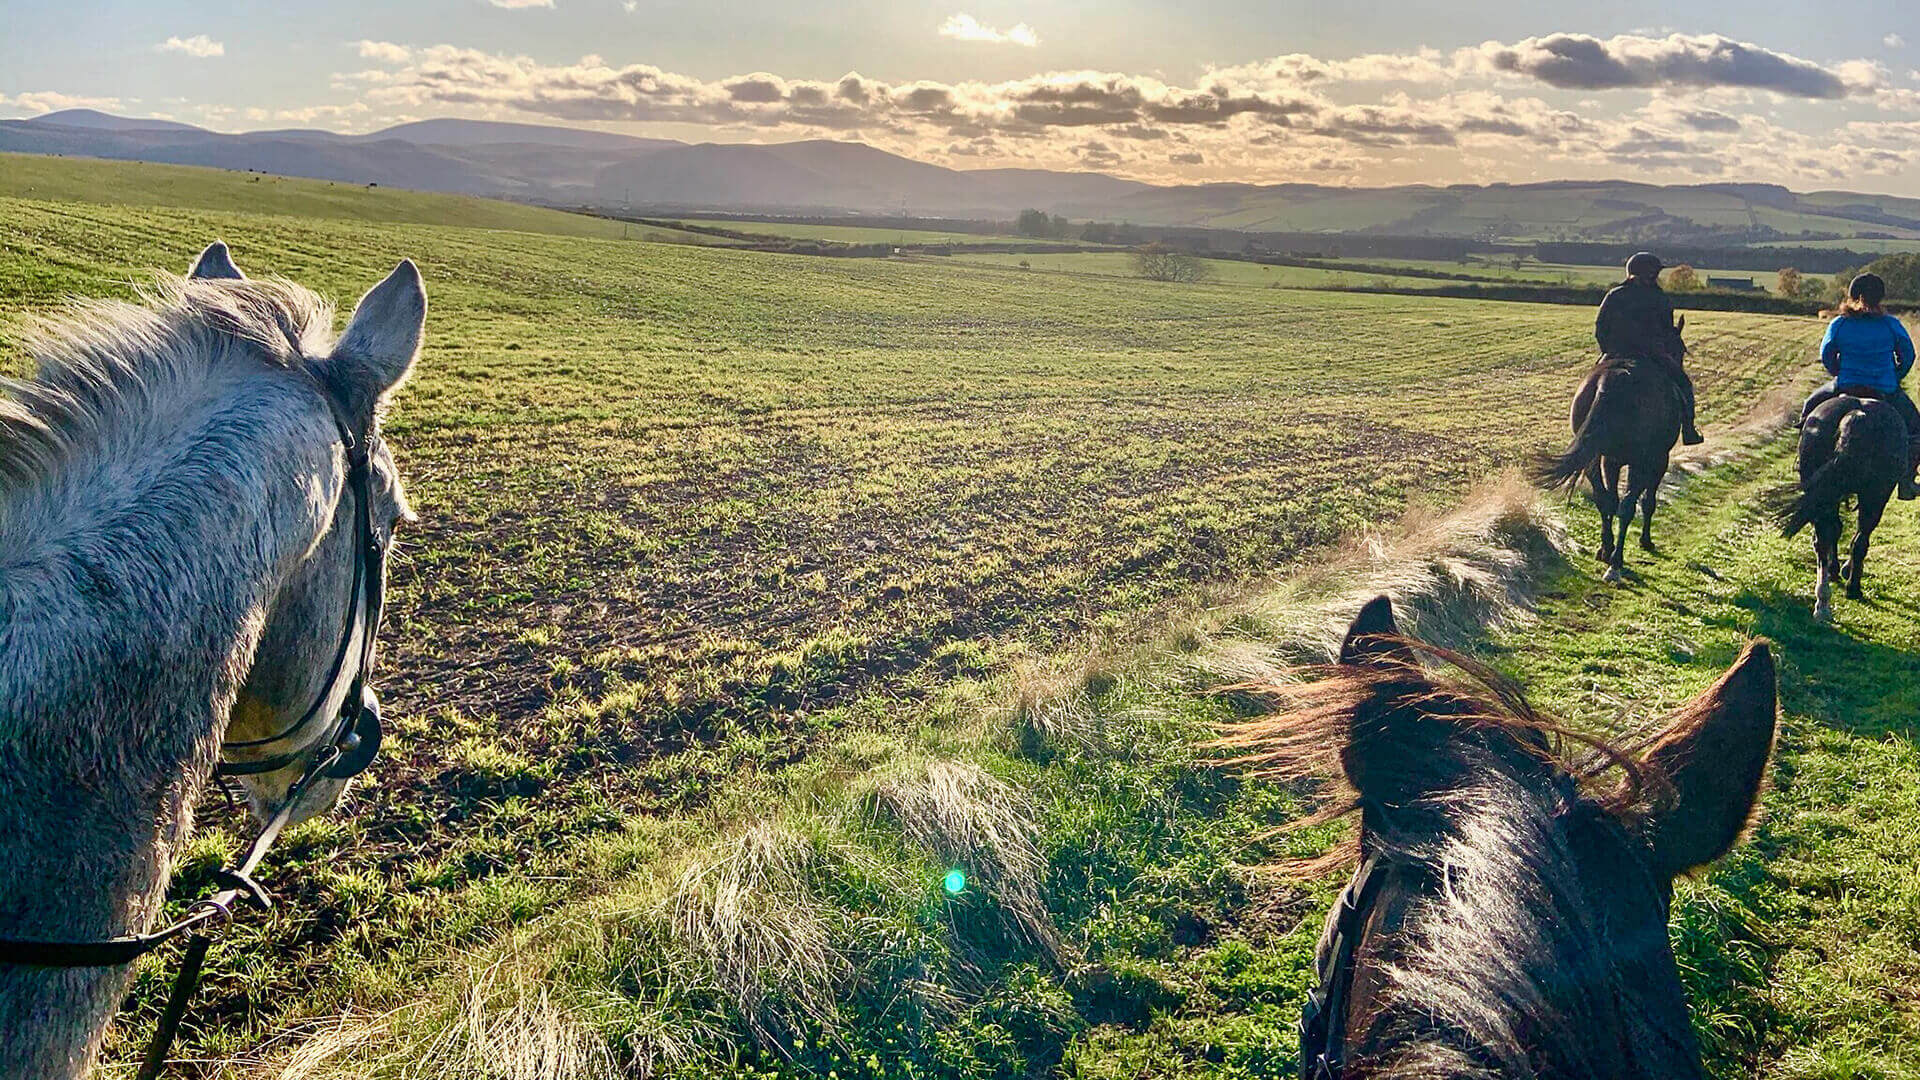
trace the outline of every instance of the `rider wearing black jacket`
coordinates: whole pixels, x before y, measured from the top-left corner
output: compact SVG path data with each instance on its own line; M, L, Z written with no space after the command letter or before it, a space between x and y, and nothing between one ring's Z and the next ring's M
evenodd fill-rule
M1654 361L1675 380L1681 397L1683 418L1683 441L1690 446L1704 442L1695 425L1695 397L1693 385L1683 366L1683 351L1674 322L1673 306L1657 280L1664 266L1656 256L1642 251L1627 261L1628 279L1608 292L1600 306L1596 322L1596 337L1604 356Z

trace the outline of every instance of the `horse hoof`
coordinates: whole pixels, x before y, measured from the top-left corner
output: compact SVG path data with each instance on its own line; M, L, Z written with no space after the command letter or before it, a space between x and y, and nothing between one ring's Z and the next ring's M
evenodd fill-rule
M1649 540L1642 540L1640 546L1643 551L1650 554L1658 554L1658 551L1653 541Z
M1813 620L1819 623L1828 623L1832 621L1832 610L1830 606L1823 605L1816 605L1813 611Z
M1602 578L1603 581L1610 584L1619 583L1623 578L1623 574L1620 568L1609 566Z

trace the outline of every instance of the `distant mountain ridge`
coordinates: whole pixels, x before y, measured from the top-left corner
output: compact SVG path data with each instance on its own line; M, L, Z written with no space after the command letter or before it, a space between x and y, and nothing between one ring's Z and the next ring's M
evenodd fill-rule
M813 140L775 144L694 144L546 125L442 118L417 121L358 136L303 129L225 134L171 121L122 117L75 108L24 120L0 121L0 151L73 155L205 166L600 208L718 210L818 214L849 213L1008 218L1029 206L1078 219L1277 233L1359 233L1487 239L1745 243L1866 239L1920 244L1920 200L1828 190L1798 194L1778 185L1730 183L1666 186L1621 181L1554 181L1534 184L1422 185L1361 189L1297 183L1158 186L1097 173L1008 168L963 170L913 160L858 143Z

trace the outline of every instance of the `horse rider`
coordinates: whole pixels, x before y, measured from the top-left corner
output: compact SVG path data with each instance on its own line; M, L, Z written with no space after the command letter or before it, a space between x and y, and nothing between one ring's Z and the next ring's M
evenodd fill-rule
M1911 473L1920 463L1920 411L1900 385L1915 363L1915 345L1900 319L1884 312L1885 281L1873 273L1864 273L1852 279L1847 298L1828 327L1820 349L1821 364L1834 377L1806 399L1801 414L1802 422L1819 405L1842 391L1857 396L1882 398L1896 407L1906 425L1909 439L1909 470L1900 483L1899 498L1912 501L1920 492Z
M1627 279L1609 291L1600 305L1594 333L1605 357L1651 361L1672 378L1681 400L1683 419L1683 443L1694 446L1705 441L1695 426L1695 391L1683 363L1684 349L1675 326L1673 306L1658 281L1664 266L1658 257L1648 252L1638 252L1626 262Z

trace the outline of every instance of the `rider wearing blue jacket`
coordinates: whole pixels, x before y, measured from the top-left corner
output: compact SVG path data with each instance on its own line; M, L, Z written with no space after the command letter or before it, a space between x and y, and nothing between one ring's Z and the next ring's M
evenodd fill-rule
M1899 410L1909 434L1911 466L1920 464L1920 411L1900 386L1915 362L1915 345L1900 319L1884 312L1885 283L1879 276L1869 273L1855 277L1849 288L1849 297L1828 327L1819 352L1822 365L1834 378L1815 391L1803 404L1802 420L1823 402L1844 391L1887 400ZM1909 475L1902 480L1899 498L1911 500L1919 493L1909 469Z

